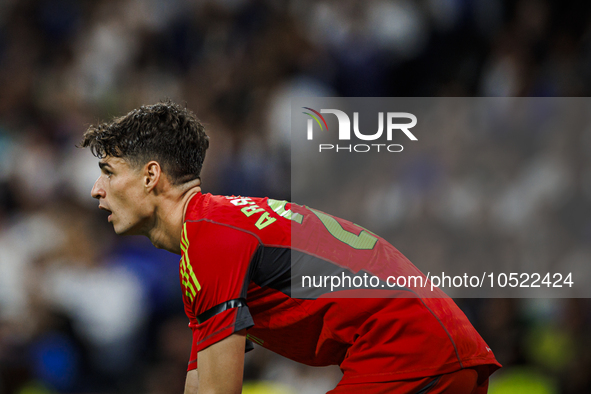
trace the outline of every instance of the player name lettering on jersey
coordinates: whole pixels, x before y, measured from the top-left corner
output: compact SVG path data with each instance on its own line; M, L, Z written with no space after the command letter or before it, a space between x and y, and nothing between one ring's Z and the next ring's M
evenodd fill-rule
M278 219L270 217L269 213L265 211L265 209L260 207L253 201L248 197L234 197L226 196L226 198L230 200L231 203L238 207L243 206L240 211L248 217L249 217L255 214L259 214L256 221L255 226L260 230L275 222Z

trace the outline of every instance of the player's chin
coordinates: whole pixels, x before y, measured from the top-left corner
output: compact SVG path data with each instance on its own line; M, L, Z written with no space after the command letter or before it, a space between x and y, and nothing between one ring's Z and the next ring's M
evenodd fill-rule
M119 228L115 226L114 227L115 233L118 235L124 236L127 235L134 235L129 229L125 229Z
M113 223L114 225L114 230L117 235L127 236L128 235L140 235L141 233L139 232L137 227L133 226L123 226Z
M113 228L114 230L117 235L128 235L129 231L129 228L127 228L113 221L112 220Z

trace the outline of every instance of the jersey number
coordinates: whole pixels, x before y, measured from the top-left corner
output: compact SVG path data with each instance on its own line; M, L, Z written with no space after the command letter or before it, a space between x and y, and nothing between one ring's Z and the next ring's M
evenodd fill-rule
M368 250L373 249L378 240L378 238L370 234L367 230L363 229L358 235L352 232L345 230L335 218L322 212L308 208L312 213L320 219L330 234L338 240L350 246L355 249L362 250ZM268 204L271 208L281 216L301 224L303 217L300 213L294 213L290 210L285 210L286 201L280 201L269 199Z

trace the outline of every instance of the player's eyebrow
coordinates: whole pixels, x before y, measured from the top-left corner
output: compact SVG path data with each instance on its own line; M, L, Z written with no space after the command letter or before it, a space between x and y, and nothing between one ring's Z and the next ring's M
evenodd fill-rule
M112 167L109 163L105 162L99 162L99 166L101 170L107 167L112 168Z

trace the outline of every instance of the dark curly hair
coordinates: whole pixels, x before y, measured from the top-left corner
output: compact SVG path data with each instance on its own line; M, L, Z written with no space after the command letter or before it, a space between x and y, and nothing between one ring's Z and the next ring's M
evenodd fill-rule
M156 104L143 106L130 112L126 115L98 125L91 125L85 133L79 146L84 148L89 147L94 156L101 158L108 156L117 157L127 160L132 166L139 167L151 160L159 162L163 170L175 185L181 184L199 178L206 152L209 146L209 139L202 124L191 111L169 100L165 100Z

